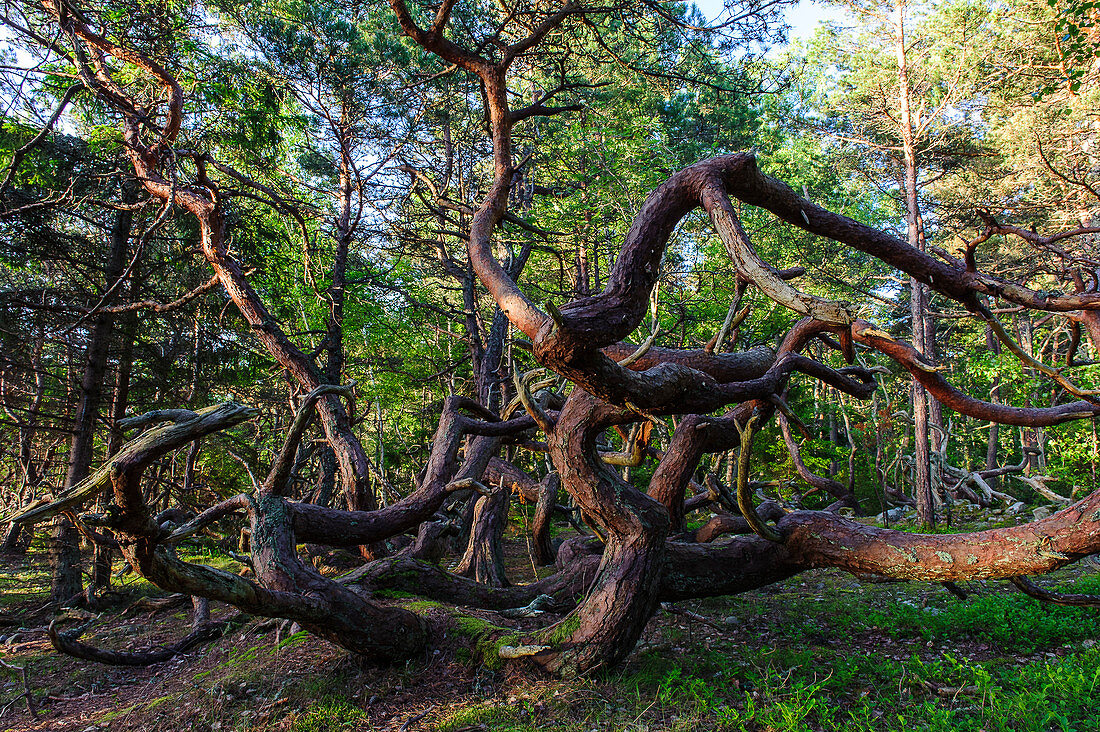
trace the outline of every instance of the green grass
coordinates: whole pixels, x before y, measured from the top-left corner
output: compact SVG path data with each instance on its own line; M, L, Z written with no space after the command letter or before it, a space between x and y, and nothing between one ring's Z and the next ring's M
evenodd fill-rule
M923 609L898 603L888 615L878 619L884 624L890 623L891 632L899 635L916 634L928 640L970 638L986 640L1007 647L1011 646L1015 652L1030 652L1042 647L1100 636L1100 626L1095 609L1049 605L1017 593L980 594L963 603L953 602L942 608ZM1100 577L1090 577L1075 583L1069 588L1076 592L1100 594Z
M198 545L187 545L179 549L178 554L180 559L187 562L206 565L236 574L244 566L216 546Z
M480 725L484 725L487 729L496 730L500 732L534 732L540 728L522 720L516 710L510 707L479 703L464 708L452 714L441 724L436 729L440 732L450 732Z
M306 712L295 719L291 727L292 732L330 732L354 728L365 716L364 712L345 699L338 697L326 697L313 704Z
M690 650L672 658L666 649L643 654L630 671L610 679L612 686L626 692L635 704L606 729L629 729L626 718L633 710L676 721L668 729L757 730L771 732L822 730L886 731L909 730L1100 732L1100 617L1094 609L1048 606L1008 588L986 587L963 602L926 585L880 585L847 590L843 576L833 572L813 593L792 580L764 602L717 600L700 603L711 617L729 612L751 631L768 634L770 647L749 648L731 639L692 644L679 627L668 627L664 636ZM1100 577L1088 576L1061 588L1100 594ZM975 660L966 658L966 650L978 652Z
M0 609L21 604L44 597L48 599L50 584L48 564L45 560L44 536L39 531L23 557L4 558L4 564L0 565Z
M1100 651L1090 650L1070 657L1018 664L1010 662L970 663L946 653L939 661L896 661L872 654L835 655L783 650L737 656L709 653L698 665L670 665L660 653L645 661L642 670L617 680L616 685L629 689L640 707L649 699L665 713L678 716L689 730L713 721L714 729L759 729L780 732L823 729L880 732L891 730L988 730L1089 732L1100 729ZM946 697L934 693L932 689L946 690Z
M800 590L778 592L782 602L763 617L755 603L733 601L733 613L742 623L772 630L795 642L813 641L829 634L877 632L896 640L915 639L942 641L974 640L991 643L1016 653L1029 653L1037 649L1090 638L1100 639L1100 616L1095 609L1050 605L1023 595L1012 588L980 587L967 601L960 601L930 585L912 583L847 587L827 586L812 595ZM1062 585L1045 581L1052 589L1100 595L1100 576L1093 575ZM707 601L706 607L717 607L728 601ZM923 591L924 597L916 596L913 591Z

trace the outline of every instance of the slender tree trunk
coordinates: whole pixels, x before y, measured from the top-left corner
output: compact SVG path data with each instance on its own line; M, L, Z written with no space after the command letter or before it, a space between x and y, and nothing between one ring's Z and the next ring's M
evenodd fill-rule
M899 125L902 141L904 175L903 184L906 206L907 240L909 245L923 251L924 243L918 199L918 182L919 172L914 135L914 121L911 108L911 90L908 73L908 63L905 32L905 18L906 0L896 0L894 25L898 83ZM919 521L926 526L935 526L936 519L932 488L929 424L929 398L924 388L914 380L911 389L914 429L914 489ZM928 353L930 343L926 317L929 289L915 278L910 279L913 346L923 353Z
M336 235L331 282L327 292L329 309L326 320L325 353L326 359L319 381L338 384L342 379L345 362L344 341L344 308L346 297L346 272L348 252L358 224L358 214L352 214L353 198L357 189L350 157L349 123L345 108L341 116L340 135L341 153L338 198L339 213L335 223ZM354 436L347 416L337 402L338 412L330 424L322 415L329 441L336 455L348 508L354 510L375 510L378 506L377 498L369 487L369 472L366 455L358 439ZM309 384L302 383L304 387L311 388Z
M578 297L583 297L589 295L591 291L591 279L588 252L587 237L583 237L578 245L575 261L574 289ZM586 210L586 220L584 232L590 231L590 225L591 212Z
M32 528L23 524L11 523L6 529L2 543L0 543L0 554L11 555L20 555L25 553L29 541L24 540L24 532L30 533Z
M946 461L949 436L946 431L941 403L925 391L925 398L928 405L930 456L934 458L930 465L930 484L934 499L945 494L943 467ZM931 361L935 362L939 359L935 321L928 313L930 308L930 290L925 286L924 291L925 323L924 328L925 350ZM918 211L918 230L923 241L923 220Z
M79 534L71 522L62 516L55 520L51 534L48 555L51 567L51 587L50 592L51 602L58 604L66 604L82 596L83 586L81 571L81 560L79 548Z
M336 473L336 462L335 455L331 447L326 445L321 447L320 456L320 466L317 481L317 486L313 502L322 506L329 506L334 492Z
M841 445L835 409L830 402L828 418L828 437L830 445L837 447ZM839 471L839 466L838 462L835 458L831 458L828 469L828 477L835 478Z
M199 358L201 350L201 342L202 330L200 320L197 316L193 319L192 330L192 364L190 378L185 404L191 407L198 392L199 366ZM201 445L201 439L196 439L190 445L185 459L182 494L186 500L192 500L195 487L195 468Z
M45 322L39 314L37 334L32 350L31 367L34 373L35 389L24 423L20 426L18 441L18 459L23 475L23 480L20 498L24 498L27 491L34 491L38 485L40 478L33 452L34 437L36 432L35 426L45 393L45 373L43 369L42 356L45 340Z
M501 384L509 370L509 366L504 363L505 347L510 324L507 317L498 307L494 307L489 333L479 354L478 368L475 372L479 401L491 411L497 412L503 402ZM524 244L516 255L505 264L505 269L510 277L517 280L525 265L533 248L528 244Z
M457 533L455 527L450 522L442 521L425 521L419 527L416 539L404 553L411 558L431 563L437 564L448 551L450 542L446 540Z
M113 322L112 315L104 313L93 317L91 330L88 339L77 411L74 419L65 489L73 487L89 475L92 462L96 423L102 400L104 378ZM55 523L51 552L52 566L51 601L58 603L67 602L82 592L82 583L77 531L67 519L62 518ZM111 235L110 246L105 267L105 287L111 287L122 274L133 221L133 212L124 209L118 213ZM128 190L123 198L128 201L135 197Z
M40 313L38 320L37 335L32 349L31 368L34 372L35 388L26 417L19 429L17 450L20 469L23 475L18 497L20 502L33 497L40 480L38 467L34 454L34 439L36 432L35 426L45 392L45 374L43 370L41 357L45 339L45 325ZM1 554L24 554L30 542L21 540L25 533L29 540L34 527L17 524L10 524L7 529L0 550Z
M556 556L556 552L552 542L550 531L553 512L556 505L560 488L560 479L555 472L547 475L539 488L539 492L532 524L533 557L536 564L542 566L553 564Z
M998 461L1000 426L997 422L991 422L985 462L986 470L995 470L998 466ZM986 346L992 355L999 355L1001 351L1000 342L995 336L991 327L987 325L985 334ZM995 372L990 392L990 401L995 404L1000 403L1000 375ZM991 488L999 490L1000 476L993 476L988 479Z
M1097 482L1097 468L1099 447L1098 442L1098 436L1096 424L1096 418L1090 419L1091 434L1090 469L1091 481L1090 486L1095 486Z
M124 443L123 435L116 425L126 416L133 363L133 354L138 322L137 313L127 313L118 324L120 342L115 384L110 413L110 430L106 452L109 457L115 455ZM85 591L85 602L90 607L94 607L100 594L110 590L114 549L108 545L96 543L93 547L93 554L91 579ZM140 291L138 269L136 264L128 290L132 300L137 297ZM192 446L199 444L197 439Z
M1042 428L1021 427L1022 444L1025 449L1025 475L1041 474L1042 470L1041 462ZM1027 314L1017 319L1017 330L1019 346L1028 354L1035 357L1033 322ZM1028 407L1039 401L1037 392L1034 391L1028 395L1026 403ZM1034 369L1024 369L1029 378L1034 379L1039 375Z

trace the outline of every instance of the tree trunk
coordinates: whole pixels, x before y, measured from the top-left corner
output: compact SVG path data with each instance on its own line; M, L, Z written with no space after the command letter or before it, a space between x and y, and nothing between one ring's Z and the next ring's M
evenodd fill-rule
M3 541L0 544L0 554L9 555L24 555L30 542L29 539L33 530L32 526L15 523L10 523L6 529Z
M569 676L613 665L629 655L656 607L664 562L665 541L669 528L669 516L663 505L624 482L599 457L596 446L597 435L617 420L621 412L576 387L565 403L549 441L551 456L565 488L607 536L601 563L587 596L558 627L543 636L552 646L532 659L547 670Z
M841 445L836 416L835 408L830 401L826 401L829 405L828 422L828 439L831 446L838 447ZM839 472L839 464L835 457L831 457L828 468L828 478L835 478Z
M402 553L411 558L436 564L447 554L451 544L449 540L457 533L457 529L452 523L445 521L426 521L420 525L416 538L407 550Z
M684 502L687 488L703 454L702 446L697 437L697 427L705 421L697 415L688 415L679 421L674 430L664 456L658 464L653 473L649 484L648 495L665 507L669 520L669 531L680 534L684 529L685 515Z
M40 312L38 322L38 333L32 349L31 367L34 373L35 389L24 423L20 425L18 436L18 461L23 477L18 499L23 502L28 497L32 498L40 480L37 463L34 454L35 425L45 393L45 372L42 366L41 356L45 340L45 329L44 320ZM11 524L7 528L4 539L0 547L0 553L10 555L24 554L29 545L33 532L33 527ZM25 535L26 541L20 541Z
M925 391L925 398L928 406L930 457L935 457L930 464L929 479L934 500L945 493L943 473L949 437L945 428L941 403ZM927 314L930 307L930 290L925 286L924 291L925 324L924 329L925 352L934 364L938 359L937 337L934 319ZM922 232L923 240L923 221L918 218L918 230Z
M91 331L88 339L78 407L74 419L65 489L72 488L89 475L92 462L96 423L102 401L103 385L114 316L105 312L93 317ZM55 602L66 602L81 592L82 584L77 531L66 519L57 523L53 536L51 598ZM133 221L133 212L123 209L118 213L111 235L110 245L104 270L106 288L113 287L122 274ZM135 198L134 192L126 189L123 200L130 201Z
M925 246L918 200L918 183L919 171L914 133L905 31L905 0L896 0L894 25L900 116L899 123L904 165L903 188L906 206L907 244L923 252ZM914 490L919 521L926 526L935 526L936 520L931 478L928 395L923 386L914 380L911 389L911 397L914 427ZM927 355L929 346L925 315L929 289L915 278L910 278L913 347Z
M991 422L985 462L986 470L995 470L998 466L998 460L1000 425L996 422ZM1000 354L1001 350L1000 342L996 337L991 327L987 325L985 335L986 346L990 353L995 356ZM1000 403L1000 374L994 374L990 394L990 401L995 404ZM1000 476L992 476L988 481L992 489L999 489Z
M66 604L81 597L83 590L79 545L79 534L68 518L58 517L55 521L51 534L48 556L51 567L51 585L50 594L51 602L58 605Z
M46 382L42 361L42 353L45 342L45 324L43 316L39 312L37 334L32 350L31 367L34 373L35 388L24 423L20 425L18 441L18 461L23 474L23 479L19 497L21 501L29 497L34 498L33 493L37 488L41 478L34 455L34 439L36 432L35 427L45 394ZM30 496L26 495L29 490Z
M546 566L554 563L556 556L556 551L551 538L551 521L560 489L560 479L556 473L552 473L547 476L539 487L538 498L532 524L533 557L536 564L540 566Z
M329 506L334 492L336 472L336 461L334 452L330 446L323 445L320 452L320 463L317 480L317 485L314 496L313 502L321 506Z
M123 444L123 436L117 425L125 416L128 408L130 384L133 366L133 354L138 324L137 313L127 313L118 324L118 331L121 340L110 414L110 430L106 452L109 457L116 454ZM97 595L110 590L114 550L112 546L100 543L94 543L91 580L85 591L85 602L90 607L95 607ZM140 291L138 266L135 264L128 290L131 300L137 299ZM110 536L111 531L103 530ZM192 383L192 395L195 388ZM198 440L191 445L197 445Z
M453 571L457 575L471 578L480 583L495 587L506 587L510 585L504 571L502 537L506 525L512 487L505 485L501 485L486 496L481 496L477 499L473 512L473 520L466 549L463 557Z
M482 350L479 354L478 368L475 372L479 401L492 412L498 411L503 401L503 392L501 385L510 369L504 362L505 345L510 325L507 317L499 307L494 307L490 328ZM517 279L525 266L533 247L525 242L518 254L506 263L505 270L513 279Z

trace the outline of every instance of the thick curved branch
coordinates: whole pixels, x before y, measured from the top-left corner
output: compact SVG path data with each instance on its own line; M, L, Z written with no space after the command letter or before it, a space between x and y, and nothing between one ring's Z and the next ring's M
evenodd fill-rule
M262 487L263 491L284 496L288 488L289 480L295 462L295 458L303 435L315 413L314 407L321 398L327 395L339 395L351 400L353 396L354 380L347 385L321 384L303 398L297 409L294 419L284 438L284 443L270 470L269 474Z
M117 420L115 427L122 431L128 431L142 429L147 426L164 422L176 423L194 418L198 415L194 411L187 409L162 409L151 411L138 415Z
M455 0L447 0L441 4L433 23L427 31L417 24L404 0L390 0L390 5L403 31L411 38L427 50L436 54L447 61L473 73L480 73L490 66L487 60L466 49L459 46L445 37L444 32Z
M784 280L778 271L764 263L758 256L733 207L720 181L716 179L704 187L701 193L701 202L724 244L740 275L750 281L770 299L803 315L834 325L847 325L854 317L846 306L801 292Z
M834 514L819 512L799 512L790 514L780 520L778 528L792 557L807 567L831 567L904 579L938 581L1007 578L1028 574L1046 573L1100 550L1100 491L1046 519L1018 526L964 534L922 535L867 526Z
M339 581L352 586L360 586L370 591L395 590L408 592L435 600L466 606L495 610L503 610L527 605L540 595L550 595L559 611L572 608L590 585L601 556L581 539L567 542L559 549L556 574L531 584L506 587L492 587L452 573L434 564L406 557L393 557L374 561L342 577Z
M163 544L174 544L192 536L205 527L231 514L248 509L249 505L247 494L239 494L217 504L205 510L189 521L174 529L164 540Z
M677 223L694 207L706 205L738 263L784 302L800 312L814 312L835 323L847 323L851 317L841 305L817 301L793 289L751 253L751 248L730 215L729 196L766 209L795 226L849 245L878 258L970 308L978 307L977 294L988 294L1037 309L1065 311L1100 308L1100 293L1051 294L1031 290L934 258L885 233L819 207L795 193L790 187L759 172L753 155L736 154L703 161L676 174L652 192L635 219L603 293L569 302L533 339L533 352L542 364L576 381L583 377L585 389L615 403L641 402L637 395L623 395L630 388L611 386L624 380L622 373L599 361L591 352L621 341L641 323L667 242Z
M62 631L58 624L65 619L61 617L53 620L48 627L48 636L52 645L57 651L73 657L102 664L119 666L142 667L165 662L202 644L208 643L221 637L230 626L232 622L205 623L174 643L162 647L144 651L117 651L101 648L78 641L79 636L88 626L82 626L72 631Z
M287 509L292 517L295 535L299 541L334 546L347 546L374 543L404 532L431 518L440 508L450 491L449 486L464 479L478 480L498 447L500 437L519 433L536 426L529 416L498 422L483 422L464 416L458 411L470 401L459 397L450 397L445 402L433 441L424 478L419 488L400 501L374 511L346 511L305 503L288 502ZM477 436L466 449L465 459L460 465L457 453L469 434Z
M751 534L755 533L744 517L728 514L719 514L700 527L693 535L694 541L701 543L709 543L722 536ZM760 518L765 521L778 521L787 513L779 504L773 501L764 501L757 508L757 512Z
M775 351L767 346L757 346L745 351L730 353L714 353L701 349L682 349L668 348L652 345L630 364L624 363L624 359L637 352L638 347L624 341L601 349L603 353L623 366L628 365L635 371L644 371L660 364L674 364L694 369L710 376L719 382L743 381L763 375L775 360Z
M737 474L736 493L738 505L743 516L753 532L764 538L774 542L782 542L782 537L776 529L766 523L758 513L749 486L748 475L750 468L752 440L759 415L754 413L743 427L736 425L740 435L740 447L737 465Z
M247 420L257 415L258 411L233 402L225 403L201 409L178 422L150 429L126 444L96 472L72 488L60 494L51 502L3 517L0 522L11 521L28 524L38 523L82 504L109 487L119 471L130 466L140 465L142 468L158 457L193 440ZM138 493L115 497L120 503L124 500L141 504L142 498L138 489Z
M1074 420L1100 415L1100 405L1085 401L1079 401L1046 408L1016 407L983 401L969 396L950 385L937 370L925 363L921 355L911 345L897 340L863 320L852 324L852 333L856 341L872 348L888 356L907 370L938 401L945 406L960 413L977 419L1015 426L1036 427L1050 426Z

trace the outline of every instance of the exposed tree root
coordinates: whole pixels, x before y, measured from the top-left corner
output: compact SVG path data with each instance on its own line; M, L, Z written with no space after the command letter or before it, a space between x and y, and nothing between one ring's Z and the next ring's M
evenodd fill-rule
M202 623L179 641L163 647L144 651L115 651L101 648L78 641L79 636L91 626L89 622L69 631L63 631L60 626L65 623L66 617L55 618L49 625L48 635L52 645L57 651L80 659L108 665L142 667L164 662L201 645L211 642L219 638L230 628L248 619L244 614L234 619L215 623L207 622Z

